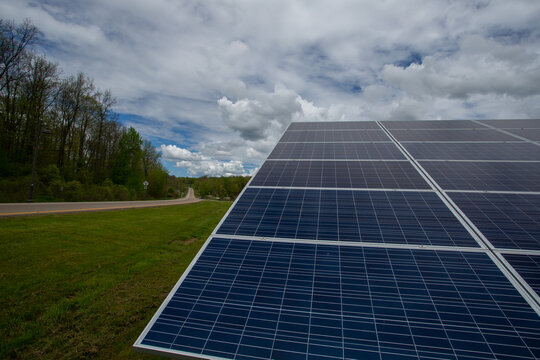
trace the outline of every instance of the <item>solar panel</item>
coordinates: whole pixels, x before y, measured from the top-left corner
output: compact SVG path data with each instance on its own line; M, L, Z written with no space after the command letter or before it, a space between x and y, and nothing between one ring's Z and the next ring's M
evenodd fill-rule
M171 353L241 359L266 359L345 358L349 359L410 358L453 359L462 358L534 358L539 356L540 319L485 253L373 248L236 240L213 238L141 342L142 346L170 349Z
M527 139L533 141L540 141L540 129L504 129L508 132Z
M382 125L388 129L455 129L466 129L483 128L487 128L482 125L469 120L425 120L423 121L381 121Z
M339 241L356 241L380 243L395 243L448 246L479 246L434 192L351 191L248 188L216 233L218 234L266 237Z
M361 159L406 159L394 143L278 143L268 158L271 159L352 159L356 160Z
M389 130L399 141L516 141L516 138L501 132L495 130L487 129L462 130L446 129L442 130L439 129L435 130Z
M275 161L269 160L264 163L251 183L252 186L277 186L300 187L323 187L346 188L375 188L398 189L429 189L430 187L413 166L408 161L313 161L309 160L301 161Z
M502 120L481 120L477 122L502 129L509 129L532 128L540 128L540 119L506 119Z
M540 294L540 255L518 254L504 254L504 258L516 269L519 274L539 296Z
M340 121L336 122L294 122L289 125L288 131L305 130L356 130L371 129L375 129L379 130L380 128L376 122L368 121L359 121L351 122Z
M471 190L516 191L540 192L540 162L494 162L474 161L470 162L454 161L449 162L433 161L421 161L420 164L435 180L444 190Z
M450 197L455 201L460 208L482 232L496 248L540 250L540 195L524 194L473 193L472 193L450 193Z
M216 359L488 359L540 359L540 297L531 290L539 291L540 225L540 146L488 126L509 126L505 121L485 121L486 127L477 121L460 120L454 121L409 121L293 123L202 248L135 343L137 350L174 357ZM516 121L511 126L539 124L539 121Z
M450 160L531 160L540 161L540 147L534 144L525 142L517 143L404 143L403 145L412 156L418 160L429 160L433 159Z
M289 131L284 134L280 141L281 142L349 142L372 141L382 141L391 142L390 138L381 130L356 130L336 131L332 131Z

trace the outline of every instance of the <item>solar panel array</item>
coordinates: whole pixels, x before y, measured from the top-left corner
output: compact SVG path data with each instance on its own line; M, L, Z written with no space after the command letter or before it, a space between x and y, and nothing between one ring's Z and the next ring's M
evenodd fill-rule
M292 123L265 162L214 231L134 345L139 350L173 357L219 359L540 359L540 190L540 120L418 121Z

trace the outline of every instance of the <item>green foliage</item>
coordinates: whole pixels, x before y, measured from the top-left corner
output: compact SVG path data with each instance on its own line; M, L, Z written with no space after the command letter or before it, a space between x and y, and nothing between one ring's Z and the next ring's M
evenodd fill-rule
M65 183L64 183L63 179L60 179L52 181L49 187L50 192L55 199L58 199L58 201L63 201L64 197L63 196L63 192Z
M180 196L184 196L187 192L188 187L194 188L195 192L199 197L226 200L232 200L236 198L248 182L250 177L235 176L231 177L202 177L198 178L178 177L172 175L168 176L167 186L174 189L180 193Z
M115 200L111 187L100 185L95 184L91 184L85 188L85 190L82 196L82 201L102 201Z
M115 211L9 218L0 219L0 315L0 359L145 359L150 357L133 352L132 345L220 219L230 206L230 202L203 202L195 204Z
M159 168L154 168L149 174L147 180L149 182L148 189L148 193L151 197L159 199L166 197L165 188L166 190L167 178L168 174L163 170Z
M9 157L5 152L0 149L0 177L6 177L13 176L15 175L17 171L16 166L17 165L12 162L11 162Z
M174 188L170 187L167 190L167 198L170 199L178 198L179 196L179 194Z
M130 192L125 186L121 185L114 185L112 189L113 196L115 200L126 201L131 200L131 196Z
M41 182L42 182L47 186L56 181L60 181L61 177L60 172L56 164L49 164L49 165L44 168L43 168L38 171L38 175Z
M192 186L201 198L216 198L228 200L236 198L250 179L249 177L236 176L232 177L202 177L195 180Z
M90 169L86 168L82 168L77 172L76 179L83 184L92 184L94 176L92 171Z
M63 199L66 201L80 201L82 200L83 192L82 184L78 181L74 180L66 183L64 187L63 194Z
M114 161L111 176L112 180L117 184L124 185L131 189L140 190L143 180L143 173L141 161L142 159L142 152L141 147L142 143L142 139L134 128L130 127L128 131L121 136L118 146L118 152Z
M0 202L20 202L26 200L28 196L29 187L30 183L30 176L23 176L25 177L10 178L0 179ZM34 189L36 192L42 189L38 181L36 188Z

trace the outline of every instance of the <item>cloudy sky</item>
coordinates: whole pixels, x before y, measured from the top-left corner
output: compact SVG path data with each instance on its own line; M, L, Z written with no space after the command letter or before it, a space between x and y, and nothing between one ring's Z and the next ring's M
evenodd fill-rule
M181 176L247 174L260 165L290 121L352 120L540 118L540 0L454 0L301 1L285 0L260 1L104 0L82 1L76 0L54 1L0 0L0 17L18 22L29 17L43 32L38 51L59 64L67 76L82 71L93 78L98 88L111 90L117 99L116 111L125 125L134 127L160 149L165 164L172 173Z

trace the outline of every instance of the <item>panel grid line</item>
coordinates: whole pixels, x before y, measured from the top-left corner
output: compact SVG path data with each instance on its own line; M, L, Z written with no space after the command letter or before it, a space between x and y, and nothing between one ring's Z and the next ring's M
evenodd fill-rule
M540 144L539 143L529 139L525 137L520 136L504 129L498 128L491 125L480 122L481 121L474 120L475 122L483 125L489 128L499 131L499 132L527 142L536 145L540 146Z

